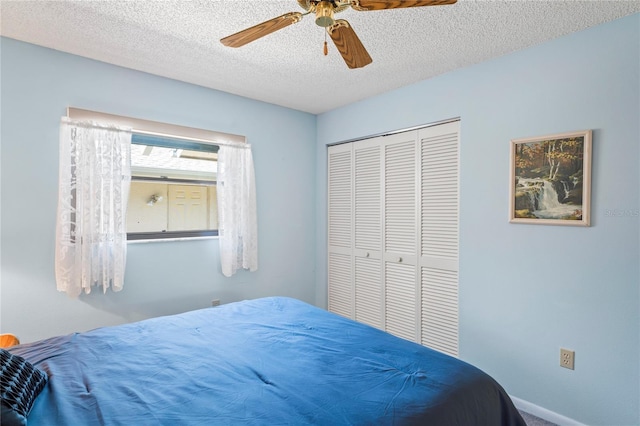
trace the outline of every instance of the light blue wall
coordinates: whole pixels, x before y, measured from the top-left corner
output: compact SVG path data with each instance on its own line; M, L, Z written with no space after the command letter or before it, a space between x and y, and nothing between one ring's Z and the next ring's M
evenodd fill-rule
M270 295L287 295L313 303L315 299L315 212L314 207L316 116L62 53L9 39L1 38L1 204L2 235L1 330L17 334L24 341L208 306L215 297L225 302ZM253 147L257 185L259 244L259 271L252 273L242 271L232 278L223 277L220 271L217 240L162 242L129 245L124 291L117 293L93 293L76 301L56 291L54 279L54 244L57 197L59 120L69 106L194 127L245 135Z
M460 311L460 356L491 374L514 396L587 424L612 425L639 424L639 329L640 235L638 212L640 208L640 15L634 15L529 49L387 93L322 115L318 117L317 173L317 303L326 305L326 144L461 116ZM509 149L511 139L585 129L594 130L592 224L590 228L512 224L508 223ZM575 372L559 367L560 346L576 351Z

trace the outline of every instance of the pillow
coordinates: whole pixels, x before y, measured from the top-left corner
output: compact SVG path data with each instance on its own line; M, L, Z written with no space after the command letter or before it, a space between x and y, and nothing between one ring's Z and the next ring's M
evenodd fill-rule
M46 384L47 379L47 375L36 368L22 357L12 354L4 349L0 349L0 393L2 409L2 426L26 425L26 420L29 413L35 400Z

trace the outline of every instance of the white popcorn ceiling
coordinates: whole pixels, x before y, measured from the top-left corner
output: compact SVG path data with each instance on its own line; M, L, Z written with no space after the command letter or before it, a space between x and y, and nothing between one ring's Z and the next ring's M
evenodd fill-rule
M522 0L459 0L455 5L362 12L349 9L335 16L348 20L373 58L373 63L361 69L349 70L329 37L329 56L323 56L324 31L314 23L313 15L306 16L299 22L240 48L225 47L218 41L223 37L291 11L303 11L295 0L235 0L23 1L0 0L0 35L109 63L307 112L316 114L451 71L529 47L589 27L640 12L640 1Z

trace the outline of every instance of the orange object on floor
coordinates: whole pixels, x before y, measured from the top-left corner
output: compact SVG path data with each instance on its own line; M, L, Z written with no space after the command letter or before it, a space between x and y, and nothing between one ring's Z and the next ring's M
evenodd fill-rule
M7 348L16 345L20 344L19 340L15 335L11 334L0 334L0 347L3 348Z

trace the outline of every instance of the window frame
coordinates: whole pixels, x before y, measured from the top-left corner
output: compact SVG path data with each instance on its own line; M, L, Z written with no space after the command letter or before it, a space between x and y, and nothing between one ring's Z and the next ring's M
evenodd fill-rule
M188 143L203 144L220 146L230 144L246 143L246 137L239 135L196 128L117 115L76 108L68 106L67 115L70 119L103 122L131 128L133 134L184 141ZM127 242L139 242L165 240L163 241L206 238L215 238L219 235L217 230L205 230L150 232L127 232ZM147 176L136 176L132 176L132 181L177 182L181 179L164 178ZM209 183L213 181L202 181L183 179L182 183L195 184Z

